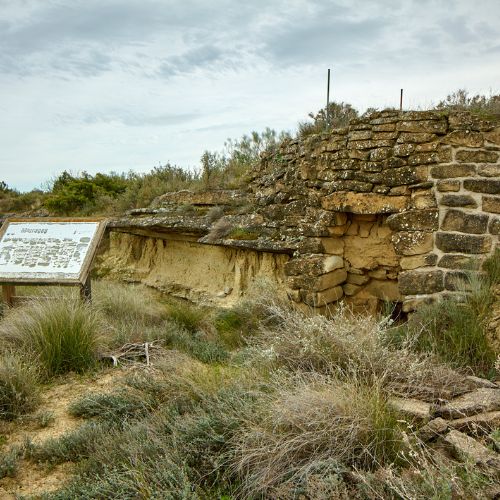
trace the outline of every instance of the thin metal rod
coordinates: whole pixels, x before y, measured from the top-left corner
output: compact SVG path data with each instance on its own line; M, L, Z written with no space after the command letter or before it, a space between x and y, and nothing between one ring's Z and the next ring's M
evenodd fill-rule
M327 84L327 95L326 114L326 129L330 128L329 127L329 112L330 92L330 69L328 69Z
M403 106L403 89L401 89L400 94L400 112L402 112Z

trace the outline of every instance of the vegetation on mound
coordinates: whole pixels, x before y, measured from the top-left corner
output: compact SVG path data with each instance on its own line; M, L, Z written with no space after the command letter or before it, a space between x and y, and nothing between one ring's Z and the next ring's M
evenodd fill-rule
M84 311L97 327L94 338L93 367L100 352L111 352L125 342L159 341L163 347L150 366L131 370L110 392L93 391L91 387L68 407L69 413L83 422L79 428L45 441L26 441L22 448L6 450L0 463L0 475L15 476L20 461L50 467L72 461L78 465L68 482L43 498L299 498L451 498L452 492L465 498L480 498L496 481L490 470L444 459L418 437L419 422L400 414L390 401L395 396L426 398L432 389L434 398L451 387L459 392L467 386L462 371L482 373L487 366L475 357L465 358L458 371L453 368L462 349L448 357L436 350L436 343L412 342L414 318L403 334L385 326L387 320L354 316L346 309L337 310L332 319L293 311L265 282L257 283L247 297L233 308L219 312L178 302L165 302L144 288L101 282L95 288L95 303ZM13 317L16 335L7 336L1 347L4 355L23 351L34 367L45 368L36 343L25 341L37 321L53 318L52 329L70 337L74 311L67 299L64 327L60 315L33 313L37 306L51 311L52 303L44 299L7 312L0 325L5 333ZM498 280L498 256L486 264L489 278L482 280L482 300L490 300L489 285ZM60 371L34 371L34 380L26 387L28 397L36 396L32 389L42 388L50 373L53 381ZM76 371L83 369L71 352L61 365ZM35 408L28 405L1 418L15 418ZM12 372L24 376L23 370L0 372L0 389ZM465 334L465 342L477 342L478 336ZM451 319L462 323L462 315ZM456 347L448 341L450 351Z

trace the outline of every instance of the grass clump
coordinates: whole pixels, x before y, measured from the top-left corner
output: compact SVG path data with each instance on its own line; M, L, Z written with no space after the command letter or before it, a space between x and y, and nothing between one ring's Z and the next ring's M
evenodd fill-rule
M168 307L168 317L181 328L189 332L194 333L201 329L205 321L207 315L207 311L200 307L184 302L180 302L171 303Z
M24 307L14 309L5 317L0 325L0 333L13 347L22 349L33 356L47 378L69 372L82 372L93 366L96 360L96 352L99 330L99 321L93 310L87 305L75 300L32 301Z
M6 353L0 356L0 419L7 420L12 420L18 417L29 413L35 409L38 403L38 375L35 369L26 362L12 354Z
M421 306L406 324L389 331L388 340L394 345L400 346L405 345L416 351L430 353L454 367L469 369L481 376L490 376L494 374L497 355L488 337L486 323L490 311L490 307L495 298L493 289L500 281L500 253L497 249L494 255L484 262L484 274L466 273L461 281L457 283L457 288L460 293L459 299L448 299Z

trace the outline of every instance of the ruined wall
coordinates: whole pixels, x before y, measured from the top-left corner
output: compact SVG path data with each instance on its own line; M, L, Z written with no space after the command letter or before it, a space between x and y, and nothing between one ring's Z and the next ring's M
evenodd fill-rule
M411 112L382 112L354 122L347 128L285 144L277 154L264 158L250 186L262 213L282 224L282 234L300 239L294 258L285 266L291 295L296 302L321 307L329 305L343 297L349 302L372 309L377 299L404 301L404 309L410 311L427 298L457 292L457 279L467 269L478 269L480 264L498 245L500 199L500 129L467 113Z
M228 287L236 290L231 297L237 297L245 288L246 284L253 276L268 275L287 291L289 297L300 307L314 307L323 312L342 299L359 309L375 310L382 301L402 302L405 311L412 311L420 302L457 292L457 279L467 270L476 270L499 244L500 215L500 128L468 113L384 111L350 123L349 127L310 137L302 141L288 140L275 153L265 155L253 172L247 190L168 193L156 200L152 206L111 222L111 230L136 235L129 241L120 235L121 255L118 243L110 254L119 255L116 266L135 266L135 274L149 284L192 297L204 295L214 300ZM190 242L169 243L185 238Z

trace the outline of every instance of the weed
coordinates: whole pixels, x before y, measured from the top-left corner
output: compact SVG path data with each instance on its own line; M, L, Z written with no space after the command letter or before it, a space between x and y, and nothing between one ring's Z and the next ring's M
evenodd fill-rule
M20 456L21 455L20 451L16 446L6 453L0 454L0 479L7 477L15 477L17 473Z
M293 482L321 463L333 458L339 465L355 467L369 470L398 460L404 446L397 418L387 403L384 393L379 386L367 386L355 380L341 382L327 378L306 378L290 387L281 388L271 402L262 421L248 424L238 437L237 451L233 463L248 496L272 496L277 486Z
M44 428L48 427L53 424L55 420L54 413L51 411L41 411L35 415L35 421L36 421L39 428Z
M177 326L174 328L167 328L164 338L168 346L188 354L194 358L206 363L219 363L224 361L228 358L229 354L222 344L217 340L210 339L205 332L188 330L182 327Z
M0 356L0 419L11 420L30 412L35 408L38 402L38 390L37 379L38 375L35 368L15 355L7 353Z

